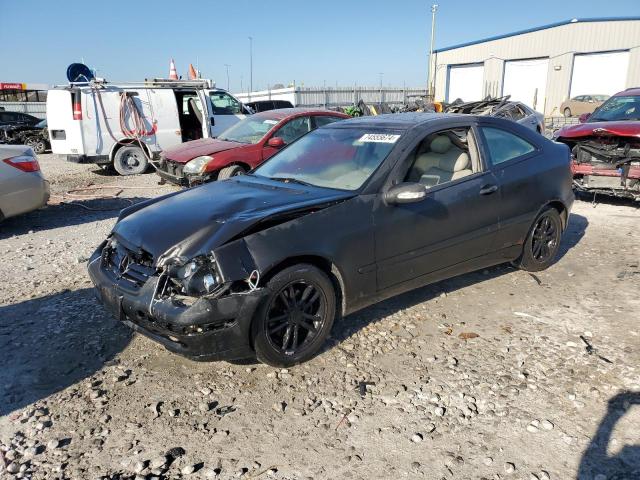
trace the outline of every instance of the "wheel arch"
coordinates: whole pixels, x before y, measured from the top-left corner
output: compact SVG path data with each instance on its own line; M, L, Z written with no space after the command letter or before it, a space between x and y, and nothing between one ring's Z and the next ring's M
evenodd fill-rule
M345 288L343 276L335 263L325 257L318 255L301 255L289 257L275 264L262 273L260 282L263 286L278 273L286 268L299 264L309 264L315 266L326 274L333 284L336 294L336 302L340 307L339 313L342 317L346 311Z
M566 228L568 223L568 210L565 204L558 200L554 200L549 202L543 206L538 214L547 208L552 208L557 211L561 218L563 232Z

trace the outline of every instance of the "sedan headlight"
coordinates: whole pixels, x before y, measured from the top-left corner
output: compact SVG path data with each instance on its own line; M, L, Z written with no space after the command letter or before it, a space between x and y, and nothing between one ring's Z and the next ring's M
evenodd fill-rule
M215 262L207 257L202 256L194 259L179 267L174 267L169 274L174 283L178 285L182 291L181 293L193 296L205 295L213 292L221 284L221 279L216 267Z
M183 170L184 173L191 174L199 174L203 173L205 169L207 164L213 159L211 156L205 155L204 156L200 156L193 159L186 164Z

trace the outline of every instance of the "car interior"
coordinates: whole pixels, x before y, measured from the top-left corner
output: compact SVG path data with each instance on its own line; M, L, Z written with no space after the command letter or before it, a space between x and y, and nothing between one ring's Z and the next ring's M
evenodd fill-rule
M428 188L459 179L480 171L481 167L475 140L472 131L468 128L445 130L428 136L420 143L413 153L414 161L404 181L421 183Z
M179 122L182 134L182 138L183 142L199 139L203 137L202 128L203 117L202 112L198 105L199 100L196 93L192 91L182 91L176 90L175 94L177 102Z

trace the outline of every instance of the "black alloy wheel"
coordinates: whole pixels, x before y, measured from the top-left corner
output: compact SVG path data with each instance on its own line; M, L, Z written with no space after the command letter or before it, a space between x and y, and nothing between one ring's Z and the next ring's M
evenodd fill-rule
M332 283L325 273L312 265L300 264L283 270L273 277L268 283L271 293L258 313L253 323L254 345L258 359L264 363L278 367L295 365L310 358L321 348L333 325L336 301L334 288Z
M268 338L272 346L286 355L293 355L300 349L304 349L306 344L309 344L321 329L322 325L325 321L326 303L326 298L324 294L318 287L303 280L299 280L291 283L280 290L272 302L266 318Z
M533 223L523 247L521 257L513 263L516 267L526 271L540 271L549 267L554 261L559 249L562 235L562 221L559 212L554 208L547 208L541 212Z
M534 228L531 249L532 257L539 262L545 262L555 253L559 239L557 226L552 221L549 216L544 216L539 219Z

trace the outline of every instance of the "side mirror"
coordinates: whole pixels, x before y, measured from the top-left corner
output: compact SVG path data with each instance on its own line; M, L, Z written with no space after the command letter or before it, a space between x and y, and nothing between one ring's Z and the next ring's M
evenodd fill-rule
M579 116L579 121L580 123L584 123L588 120L591 115L591 113L585 113Z
M269 147L276 148L282 148L286 144L284 140L280 137L273 137L268 140L267 144Z
M391 205L400 204L404 204L420 202L426 198L427 194L425 186L419 183L401 183L389 189L385 194L384 198L386 203Z

